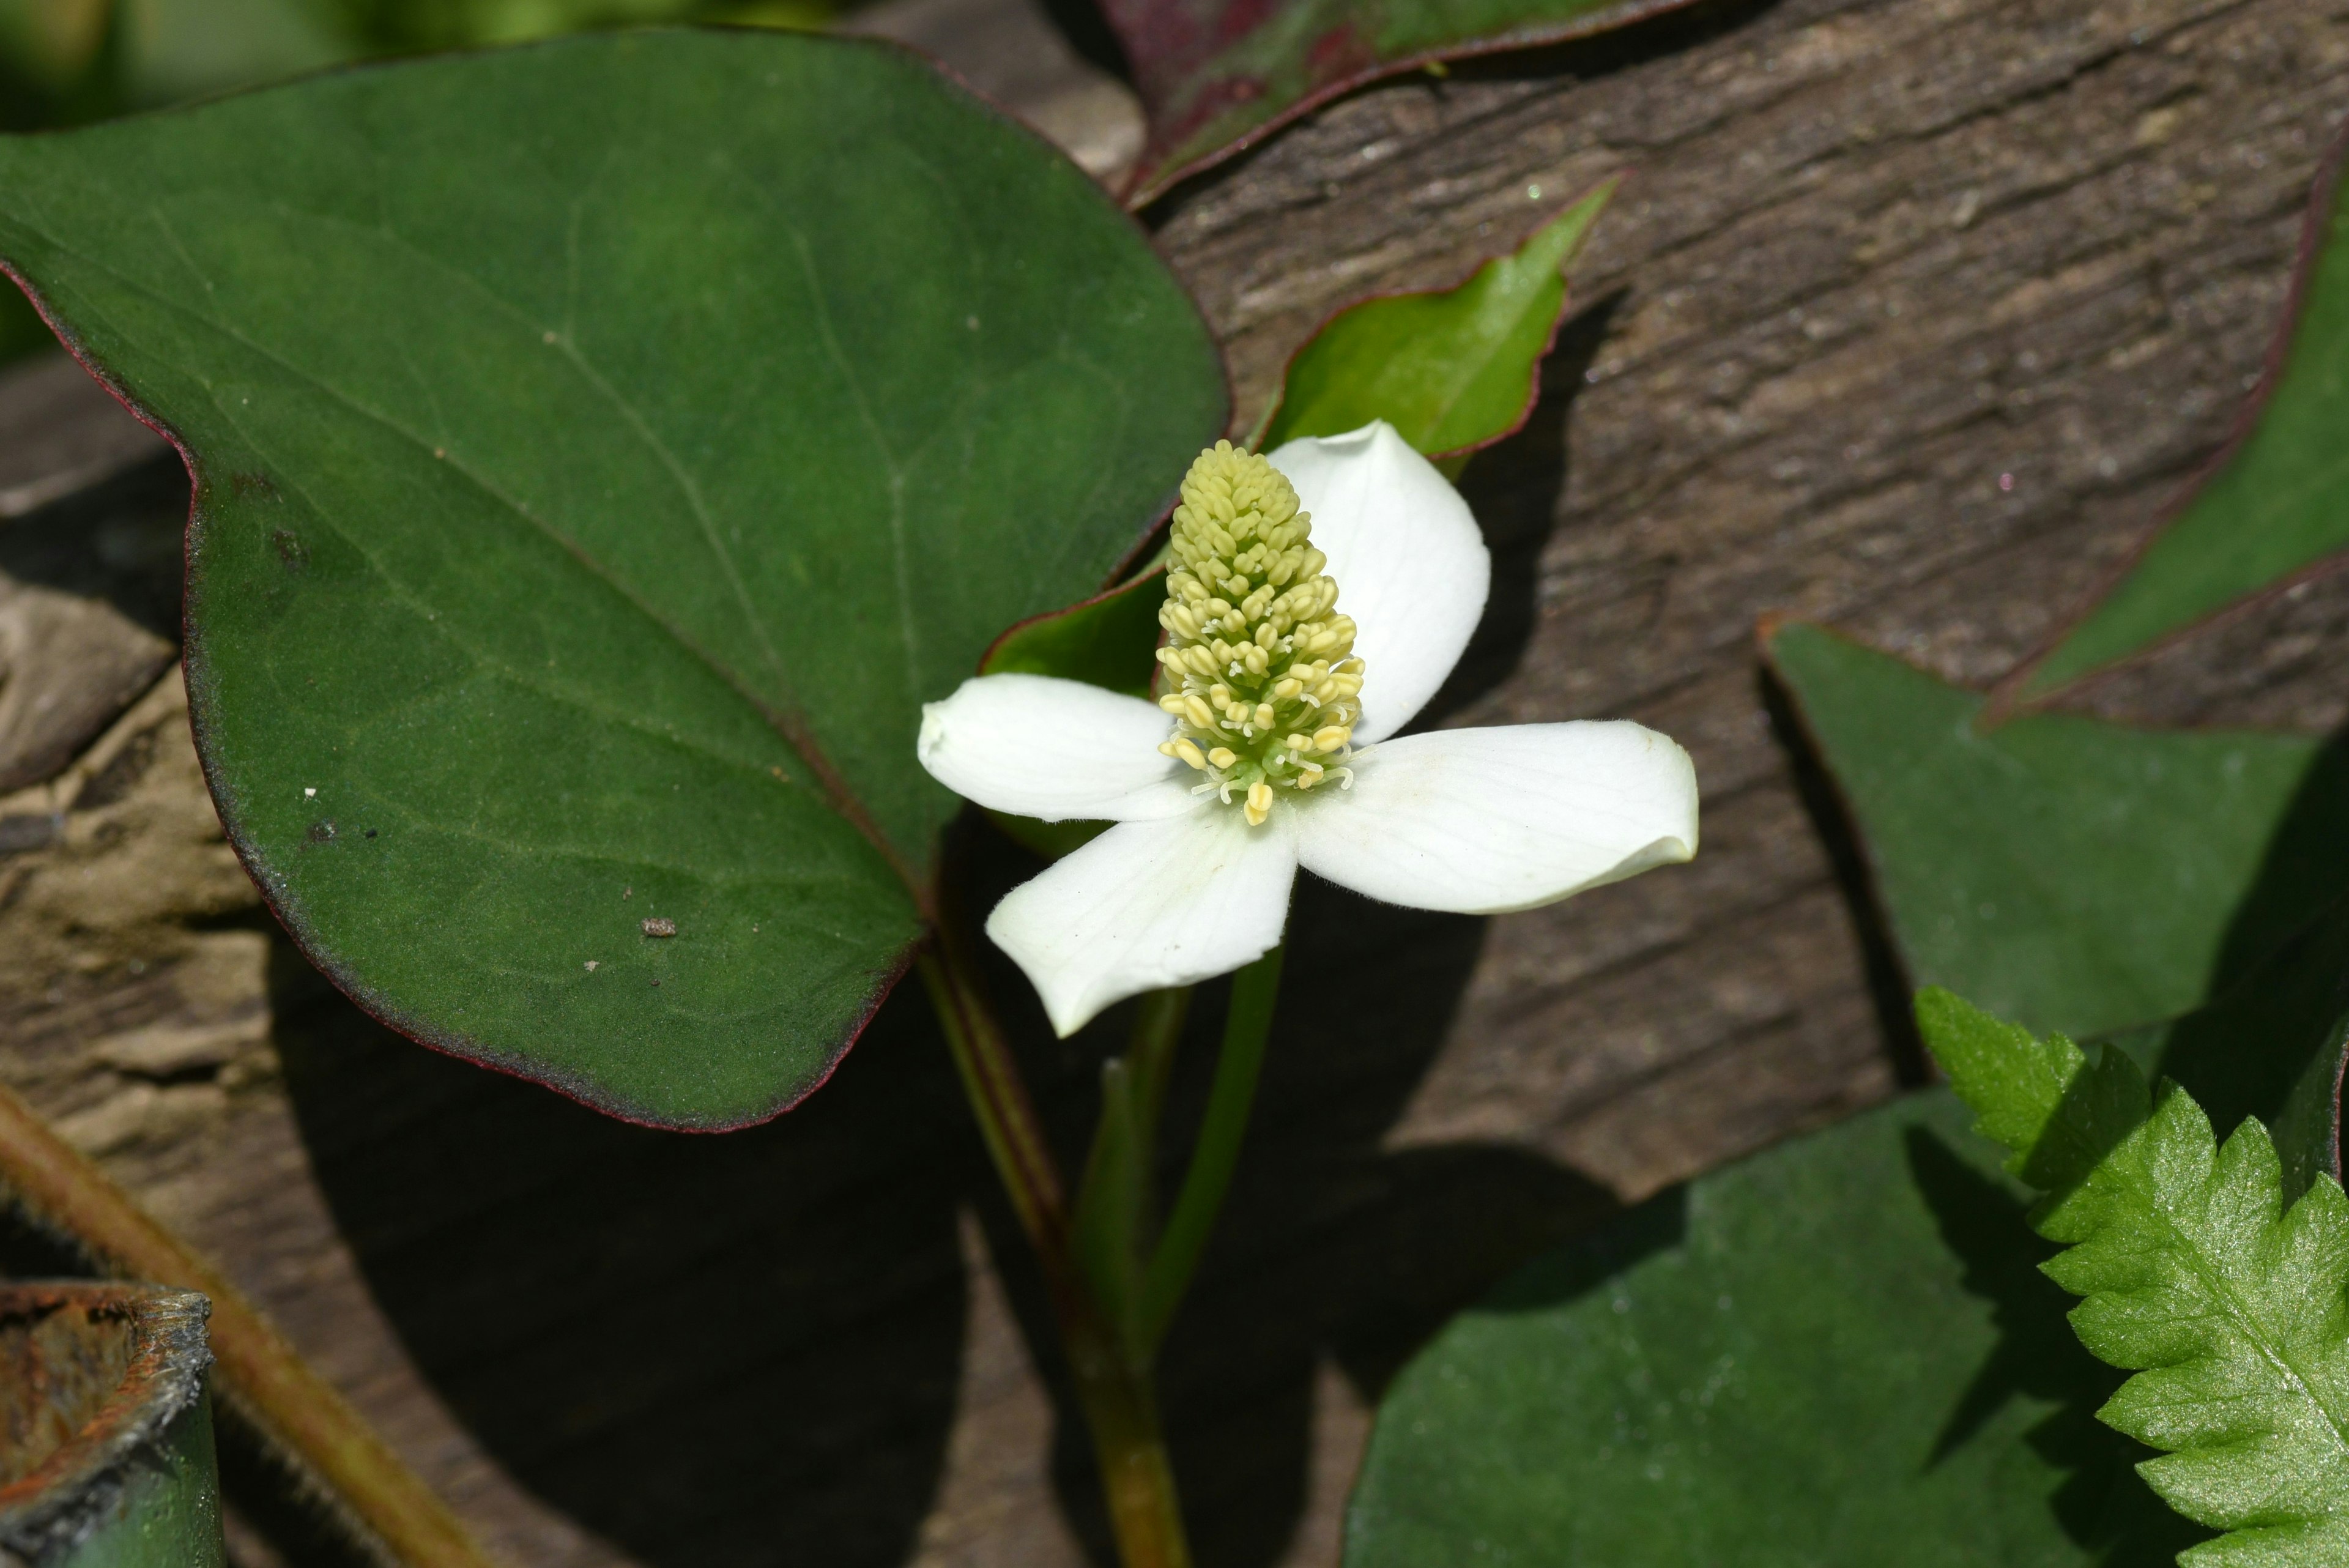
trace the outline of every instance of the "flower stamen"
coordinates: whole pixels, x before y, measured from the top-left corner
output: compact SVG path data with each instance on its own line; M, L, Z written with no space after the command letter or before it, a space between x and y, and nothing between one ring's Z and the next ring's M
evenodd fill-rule
M1356 629L1350 618L1334 613L1339 587L1322 571L1327 557L1309 545L1309 520L1288 481L1263 457L1220 441L1193 462L1173 523L1167 597L1159 618L1168 641L1160 650L1160 706L1176 720L1176 733L1159 750L1209 775L1196 794L1211 788L1226 805L1238 792L1248 824L1261 826L1281 791L1305 792L1335 777L1350 787L1351 770L1324 764L1350 758L1364 664L1351 654Z

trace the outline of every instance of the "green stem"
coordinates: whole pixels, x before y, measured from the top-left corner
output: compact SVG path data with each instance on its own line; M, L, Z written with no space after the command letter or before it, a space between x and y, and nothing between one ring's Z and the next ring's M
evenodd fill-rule
M1080 1397L1093 1439L1106 1502L1123 1568L1190 1568L1191 1561L1172 1470L1163 1437L1148 1371L1131 1367L1107 1342L1085 1345L1072 1335L1069 1346Z
M916 961L987 1147L1040 1265L1076 1390L1094 1442L1107 1506L1124 1568L1192 1568L1188 1549L1149 1375L1123 1352L1130 1336L1120 1332L1075 1259L1061 1180L1035 1109L978 975L950 892L941 889L936 938ZM1165 1064L1181 1023L1180 1006L1154 997L1137 1031L1148 1067L1136 1086L1163 1097ZM1123 1073L1114 1085L1127 1112L1133 1103Z
M1147 993L1141 1001L1126 1054L1103 1061L1101 1071L1102 1110L1071 1220L1072 1255L1116 1339L1121 1356L1138 1374L1147 1371L1150 1356L1138 1331L1143 1272L1155 1217L1151 1196L1156 1135L1174 1056L1189 1001L1188 987Z
M1234 975L1223 1043L1205 1115L1184 1184L1145 1274L1137 1322L1137 1346L1145 1359L1155 1353L1190 1282L1219 1213L1237 1164L1258 1081L1278 992L1284 949L1278 946Z
M1034 1110L989 1010L968 974L930 948L916 961L983 1139L1016 1215L1050 1274L1064 1261L1067 1227L1057 1169L1043 1144Z
M1155 1135L1160 1124L1168 1080L1192 1000L1192 987L1181 986L1145 993L1140 1000L1126 1057L1133 1076L1134 1109L1143 1142L1139 1162L1143 1172L1153 1169Z

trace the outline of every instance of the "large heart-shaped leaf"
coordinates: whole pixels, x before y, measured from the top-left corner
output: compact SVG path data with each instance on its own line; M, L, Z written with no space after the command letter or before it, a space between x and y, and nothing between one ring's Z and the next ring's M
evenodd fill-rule
M1133 202L1146 202L1184 177L1246 147L1309 109L1375 79L1449 58L1529 47L1596 34L1677 8L1690 0L1103 0L1102 5L1123 47L1149 118L1148 140L1129 182Z
M1071 163L891 46L780 35L676 32L603 37L349 73L67 136L0 141L0 251L88 362L187 449L197 488L189 541L188 666L194 721L218 806L241 855L306 952L370 1009L416 1036L652 1122L714 1128L772 1115L820 1082L900 971L921 931L936 833L957 805L914 763L919 704L953 688L1002 628L1094 588L1167 502L1187 460L1226 420L1222 375L1202 323L1140 234Z
M1946 1091L1914 1096L1702 1179L1536 1264L1444 1329L1401 1376L1383 1401L1348 1521L1348 1568L1425 1568L1469 1562L1530 1568L2156 1568L2195 1533L2168 1514L2127 1467L2145 1451L2095 1423L2092 1413L2118 1379L2083 1351L2063 1319L2067 1298L2034 1266L2052 1251L2023 1222L2023 1195Z

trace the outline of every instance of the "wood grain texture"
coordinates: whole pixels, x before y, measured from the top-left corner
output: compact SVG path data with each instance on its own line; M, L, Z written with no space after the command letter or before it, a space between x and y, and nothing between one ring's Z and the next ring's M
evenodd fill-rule
M1161 245L1225 334L1249 408L1321 317L1363 292L1447 283L1607 172L1637 171L1577 271L1578 306L1527 431L1475 462L1464 483L1494 539L1501 591L1447 706L1450 722L1636 716L1690 745L1707 795L1699 860L1549 910L1484 922L1388 910L1319 888L1300 900L1285 1020L1227 1224L1168 1351L1168 1402L1203 1561L1237 1568L1333 1564L1343 1493L1377 1389L1441 1318L1536 1247L1664 1184L1883 1096L1915 1060L1888 1019L1832 815L1775 721L1750 639L1762 612L1823 616L1962 680L1987 681L2048 631L2223 436L2279 319L2305 189L2349 99L2349 24L2316 0L1782 0L1378 89L1343 102L1152 213ZM266 925L211 821L168 682L58 777L0 801L0 816L44 820L0 856L0 1071L228 1268L514 1563L1061 1568L1102 1540L1036 1295L917 997L895 1002L823 1095L769 1128L714 1140L634 1129L390 1038L318 982ZM2349 587L2322 583L2087 694L2101 711L2174 721L2341 724ZM999 970L1049 1119L1073 1161L1109 1032L1053 1043ZM45 505L11 524L98 545L81 515ZM1186 1042L1174 1103L1194 1113L1209 1056L1204 1036ZM1008 846L984 843L985 897L1030 869Z

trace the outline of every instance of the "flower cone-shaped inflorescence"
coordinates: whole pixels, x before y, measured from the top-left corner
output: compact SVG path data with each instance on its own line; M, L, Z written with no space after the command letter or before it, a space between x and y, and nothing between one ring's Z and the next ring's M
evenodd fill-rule
M1176 722L1176 735L1159 749L1206 774L1222 804L1239 799L1250 826L1263 826L1279 790L1306 791L1329 782L1351 782L1346 767L1365 666L1350 655L1356 629L1350 619L1335 612L1339 586L1322 571L1328 558L1309 541L1309 523L1288 480L1261 456L1239 452L1225 441L1201 454L1186 476L1172 523L1166 601L1158 618L1168 637L1158 656L1164 670L1160 704Z
M1234 971L1278 943L1299 867L1372 898L1413 907L1478 914L1537 907L1696 852L1697 788L1689 757L1668 738L1630 722L1580 722L1435 731L1394 739L1449 675L1480 618L1489 586L1489 558L1465 504L1434 469L1381 421L1344 436L1294 441L1263 459L1218 444L1193 466L1175 523L1159 705L1073 681L1030 675L980 676L926 710L918 755L935 777L981 805L1050 821L1102 820L1116 826L1004 898L986 929L1028 974L1063 1035L1123 997Z

